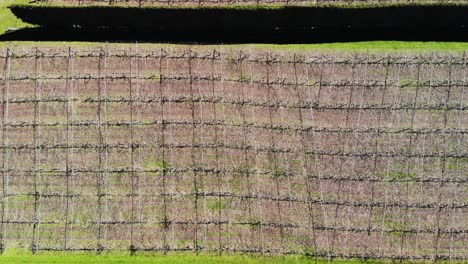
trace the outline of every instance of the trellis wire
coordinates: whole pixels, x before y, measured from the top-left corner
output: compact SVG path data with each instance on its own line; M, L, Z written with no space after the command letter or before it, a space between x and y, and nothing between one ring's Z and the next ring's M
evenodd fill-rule
M283 6L310 5L323 6L321 5L338 4L352 5L379 4L412 3L465 3L464 0L382 0L36 0L36 2L43 4L57 4L76 5L80 6L91 5L128 6L137 6L141 7L148 6L233 6L246 5L250 6L279 5Z
M132 49L60 50L5 50L0 55L5 67L0 80L2 87L2 217L1 248L25 242L32 251L83 251L128 250L130 254L146 251L174 252L178 251L264 254L301 254L313 257L407 260L467 260L467 253L462 244L466 241L468 205L462 196L467 189L468 132L466 128L466 55L438 54L407 56L356 54L351 56L314 54L280 54L246 51L164 49L143 51L137 47ZM18 236L12 232L19 229L30 230Z

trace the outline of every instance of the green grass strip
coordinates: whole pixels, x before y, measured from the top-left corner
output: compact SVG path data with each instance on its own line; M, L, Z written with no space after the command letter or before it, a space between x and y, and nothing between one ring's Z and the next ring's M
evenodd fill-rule
M327 263L326 259L316 261L314 258L299 256L259 256L237 255L225 255L221 256L206 254L201 254L197 256L192 253L170 254L166 255L146 253L142 255L131 256L127 253L104 253L98 256L93 253L46 252L40 252L35 254L25 251L10 250L0 256L0 263L17 264L35 263L39 264L46 263L88 264L92 263L113 264L128 264L132 263L145 264L180 264L184 263L193 264L282 264L310 264L314 263L323 264ZM334 260L334 262L339 262L353 264L365 263L359 260ZM379 263L384 263L380 262L367 261L366 264Z
M16 250L8 250L0 256L0 264L28 264L32 263L37 264L50 264L54 263L67 264L166 264L322 264L331 263L326 259L316 259L312 257L298 256L265 256L255 255L235 254L218 256L213 254L201 253L198 256L193 253L168 253L166 256L161 253L152 253L150 252L138 254L134 256L130 256L128 252L105 252L100 255L90 252L39 252L33 255L30 251ZM357 259L333 259L333 263L362 264L389 264L393 262L387 260L367 260L365 261ZM439 264L459 264L464 263L461 261L440 261ZM399 263L428 263L424 261L403 261Z
M0 0L0 34L2 34L6 32L8 28L23 28L29 26L29 25L23 22L19 19L13 15L7 7L13 4L20 4L24 3L24 4L29 2L29 0Z
M283 45L277 44L252 44L232 45L232 46L248 48L261 48L275 50L287 50L304 52L317 51L326 51L363 52L378 53L382 52L389 53L399 52L404 53L424 52L422 53L441 52L462 53L468 50L468 42L427 42L405 41L365 41L363 42L328 43L316 44L287 44Z

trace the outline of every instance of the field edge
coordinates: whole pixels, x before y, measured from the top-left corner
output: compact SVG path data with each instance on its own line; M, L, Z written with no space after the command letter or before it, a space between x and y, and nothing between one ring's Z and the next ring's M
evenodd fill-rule
M161 253L148 252L138 253L132 256L126 251L122 251L104 252L99 255L94 252L38 252L34 254L31 251L11 249L4 252L0 257L0 263L73 263L77 264L86 263L101 263L105 264L110 263L120 263L124 264L129 263L157 264L162 263L174 264L178 263L205 264L225 263L234 264L272 264L279 263L290 264L329 263L328 259L308 257L301 255L277 256L268 256L240 254L227 254L219 255L212 253L201 253L197 255L194 253L169 253L165 255ZM377 263L390 263L385 261L350 259L334 259L333 262L355 264L366 263L370 264Z

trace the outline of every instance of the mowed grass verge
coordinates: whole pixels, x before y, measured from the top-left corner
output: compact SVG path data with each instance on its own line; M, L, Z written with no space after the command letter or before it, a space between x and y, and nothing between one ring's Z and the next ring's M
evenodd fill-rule
M297 52L303 54L314 52L337 53L349 53L360 52L397 54L400 53L424 53L428 54L433 53L449 53L462 54L468 51L468 42L424 42L402 41L372 41L354 42L332 43L310 44L228 44L211 45L158 43L113 43L91 42L45 42L23 41L14 41L12 42L0 42L0 48L4 49L7 48L17 49L38 47L39 48L59 48L92 49L96 48L113 49L122 49L137 48L142 50L147 49L174 48L188 49L193 48L210 51L216 49L233 50L279 52Z
M9 5L16 4L20 4L27 3L30 1L26 0L0 0L0 34L2 34L6 32L8 28L23 28L29 26L27 23L25 23L13 15L8 8Z
M85 253L81 252L40 252L33 255L30 251L14 250L8 250L0 256L0 264L27 264L31 263L40 264L64 263L71 264L132 264L136 263L141 264L234 264L323 264L330 263L328 259L321 258L317 259L312 257L298 256L271 256L249 255L242 254L224 255L221 256L212 254L202 253L198 256L193 253L171 253L164 255L157 253L144 253L141 255L130 256L127 252L122 252L102 253L100 256L90 252ZM381 260L337 259L333 259L332 263L361 264L389 264L394 262L387 260ZM461 261L440 261L437 263L446 264L461 264ZM399 263L427 263L427 261L399 261Z
M112 264L128 264L132 263L147 264L180 264L184 263L195 264L278 264L310 264L315 263L324 264L329 261L322 259L317 260L314 258L299 256L259 256L237 255L225 255L221 256L206 254L196 255L188 253L161 255L141 255L131 256L126 253L104 253L98 256L92 253L78 253L50 252L32 254L31 252L21 251L8 251L0 256L0 263L18 264L33 263L56 263L79 264L89 264L93 263ZM370 264L375 263L383 263L385 262L352 260L335 260L332 262L355 264L366 263Z
M141 264L236 264L326 264L331 262L325 258L320 258L308 257L300 255L276 256L267 255L263 256L259 255L236 254L222 255L221 256L213 253L200 253L198 256L191 252L181 253L168 253L166 256L161 253L145 252L132 256L126 251L118 251L104 252L97 256L95 252L50 252L42 251L34 254L30 251L18 249L10 249L0 255L0 264L24 264L28 263L43 264L61 263L74 264L132 264L136 263ZM331 263L362 264L389 264L395 262L390 260L375 260L369 259L365 260L357 259L338 259L334 258ZM462 261L449 261L443 260L437 262L441 264L462 264ZM400 263L427 263L427 261L403 261L397 261Z

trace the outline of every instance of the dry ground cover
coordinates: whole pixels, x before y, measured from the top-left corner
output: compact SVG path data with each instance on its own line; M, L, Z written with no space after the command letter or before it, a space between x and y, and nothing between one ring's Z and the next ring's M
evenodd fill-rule
M468 122L467 59L465 55L432 54L423 56L331 55L316 53L272 53L249 51L168 49L23 49L17 48L0 51L1 75L1 218L0 241L2 248L26 248L34 251L87 251L126 250L132 252L192 252L282 254L303 254L316 257L407 260L467 260L467 220Z

